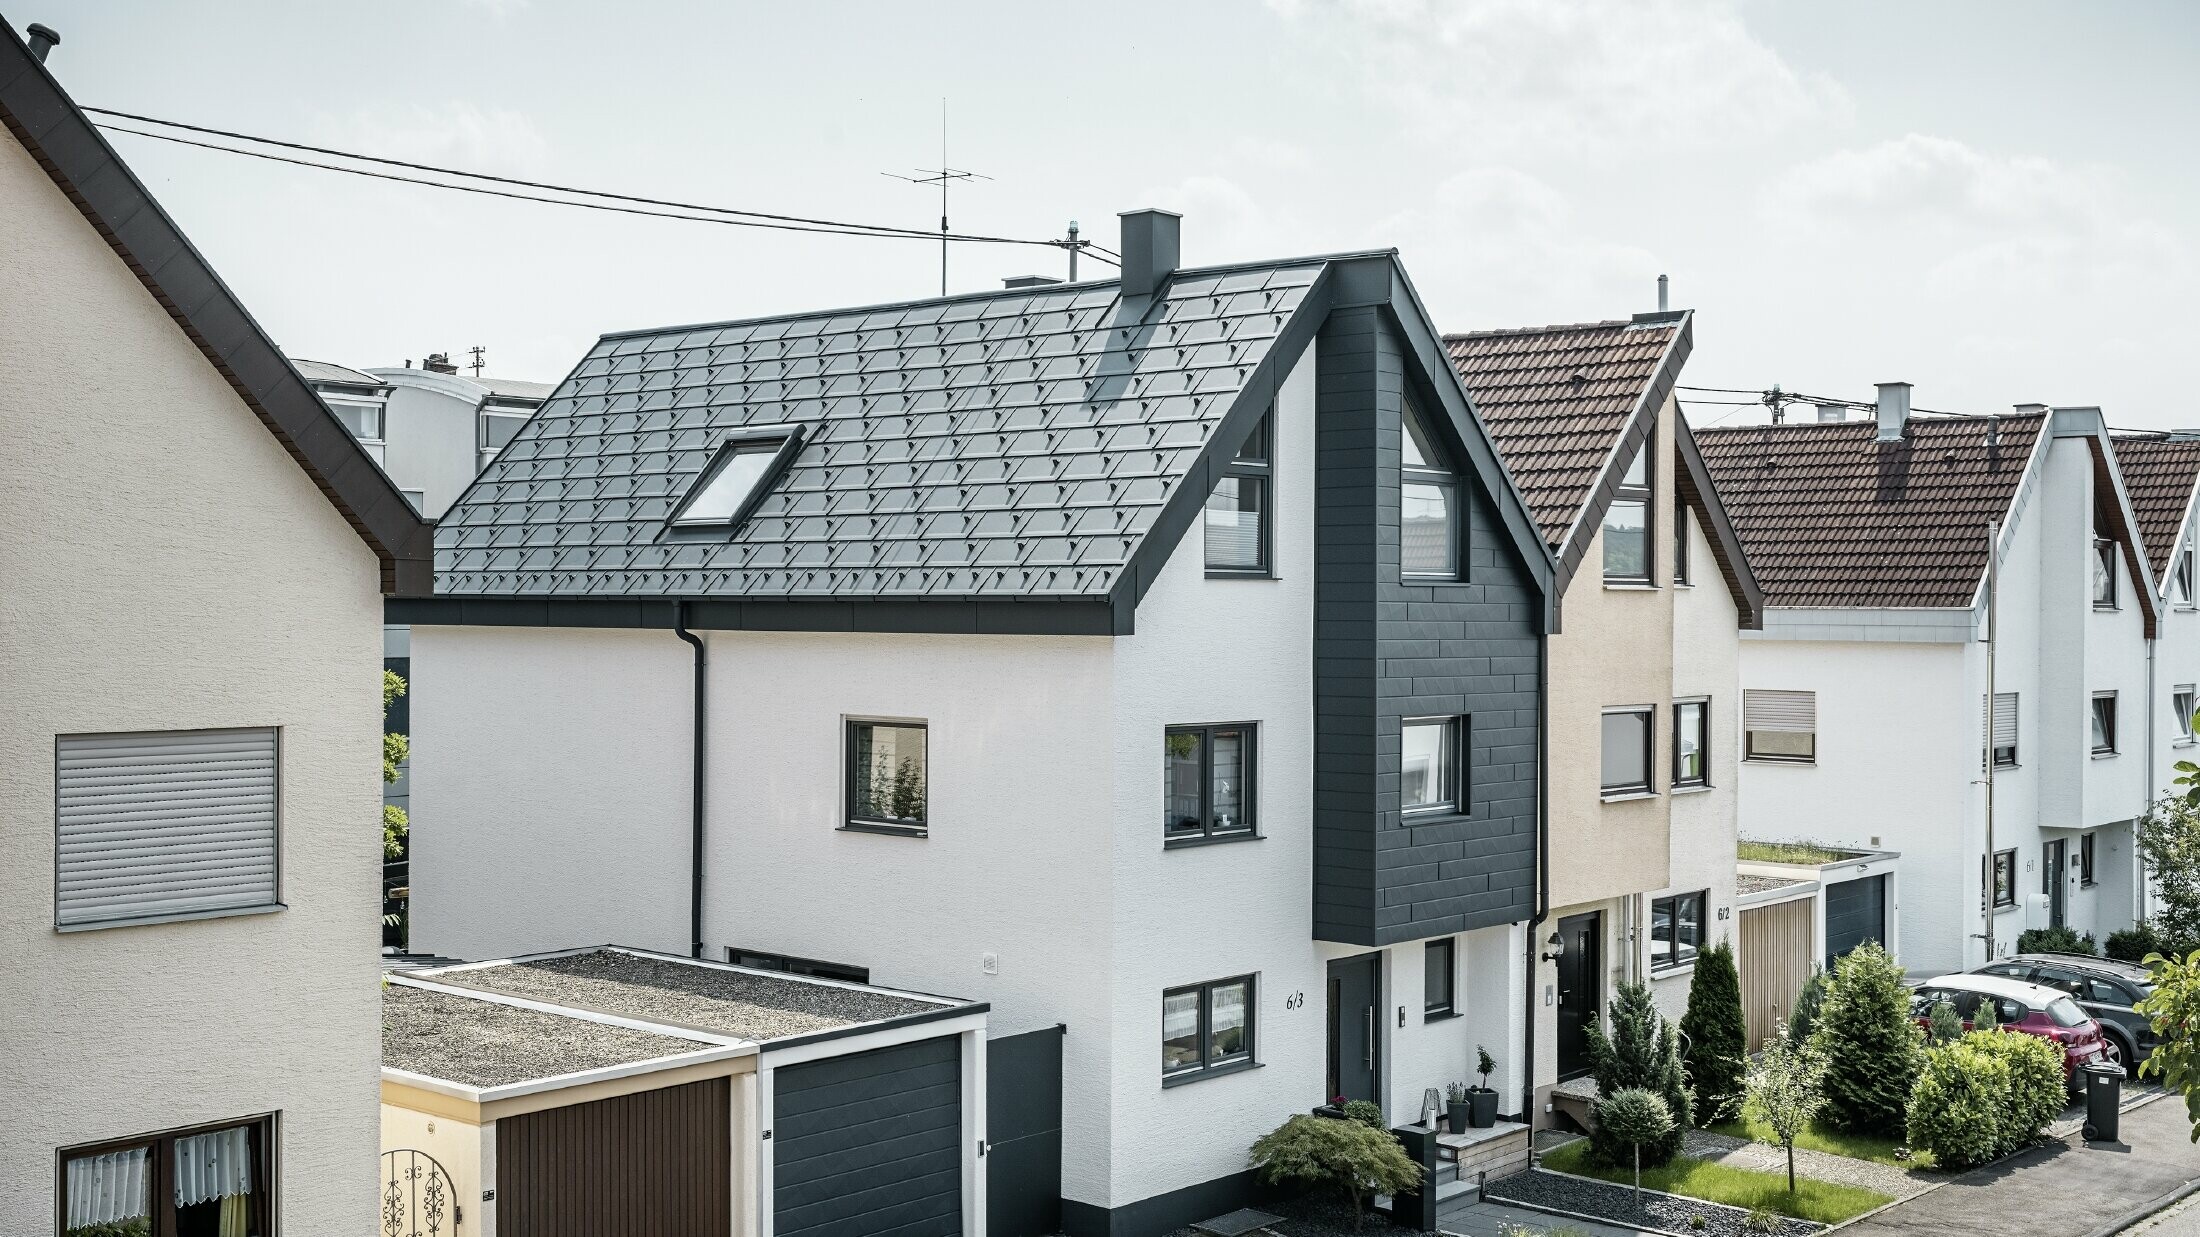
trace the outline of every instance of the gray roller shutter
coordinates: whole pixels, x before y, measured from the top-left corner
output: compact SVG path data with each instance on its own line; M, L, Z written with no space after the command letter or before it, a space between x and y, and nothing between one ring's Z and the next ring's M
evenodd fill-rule
M1744 691L1744 728L1749 730L1796 733L1814 733L1816 728L1815 691L1749 689Z
M278 737L273 728L63 736L56 739L56 923L65 926L148 919L269 905L277 900Z
M776 1237L959 1237L962 1232L962 1100L960 1038L951 1035L780 1068L773 1072L773 1231Z

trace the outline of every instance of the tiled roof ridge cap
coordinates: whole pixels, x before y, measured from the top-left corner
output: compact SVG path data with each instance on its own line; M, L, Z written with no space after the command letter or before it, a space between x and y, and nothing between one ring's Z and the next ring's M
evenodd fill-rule
M1876 434L1876 422L1869 415L1837 422L1799 421L1704 427L1691 426L1697 437L1719 437L1751 432L1774 431L1785 433L1812 431L1846 432L1868 430ZM1908 425L1931 424L1937 425L1980 424L1993 420L2002 423L2045 420L2049 413L2019 412L1982 414L1912 412Z
M1519 327L1488 328L1446 333L1442 337L1446 343L1463 341L1529 335L1634 328L1675 328L1678 322L1671 320L1639 322L1628 319L1610 319L1606 320Z
M892 310L1020 297L1026 298L1119 285L1120 278L1008 288L1003 288L859 305L837 306L759 316L624 330L602 334L597 342L658 336L685 332L798 321L838 315L876 313ZM1395 247L1319 254L1200 267L1177 268L1169 273L1169 280L1262 269L1272 269L1380 257L1396 258L1399 252Z

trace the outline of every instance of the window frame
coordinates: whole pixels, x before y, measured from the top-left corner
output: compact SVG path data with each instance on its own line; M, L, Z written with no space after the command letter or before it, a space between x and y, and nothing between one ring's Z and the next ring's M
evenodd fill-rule
M325 392L318 392L336 417L355 440L363 444L386 444L387 422L387 399L350 398ZM358 432L344 416L344 410L353 410L371 413L375 432L370 435Z
M1409 824L1435 819L1471 815L1471 796L1467 738L1471 725L1471 714L1401 717L1400 722L1400 812L1402 821ZM1451 757L1454 777L1450 798L1443 802L1408 806L1403 800L1404 733L1409 726L1444 725L1444 748Z
M2171 601L2174 609L2192 611L2200 603L2195 594L2195 549L2189 541L2180 545L2175 554L2171 572Z
M1170 997L1189 992L1198 993L1197 1040L1200 1054L1198 1064L1169 1068L1164 1057L1161 1068L1161 1083L1164 1088L1258 1067L1258 973L1248 973L1225 978L1166 988L1161 995L1160 1045L1165 1049L1167 1042L1167 1005ZM1213 995L1215 991L1240 984L1245 988L1245 1046L1241 1052L1218 1059L1211 1058Z
M1654 456L1657 440L1656 424L1652 422L1629 468L1639 461L1643 466L1643 480L1639 486L1627 483L1625 469L1614 487L1612 497L1600 519L1599 536L1603 539L1600 567L1604 585L1628 588L1656 588L1657 565L1655 548L1660 532L1655 517L1658 472ZM1614 575L1611 565L1610 521L1612 510L1622 503L1639 504L1642 511L1643 565L1640 575Z
M1690 541L1691 521L1690 512L1685 502L1676 500L1673 517L1673 582L1676 587L1693 587L1692 560Z
M1651 948L1650 963L1653 973L1674 971L1693 965L1701 954L1708 931L1709 900L1707 888L1693 891L1680 892L1653 899L1651 906L1650 932L1654 933L1659 907L1665 907L1673 927L1672 937L1664 947L1665 958L1659 958L1659 945L1653 936L1646 933ZM1696 908L1696 941L1685 946L1686 954L1680 941L1681 906L1692 901Z
M1466 583L1468 552L1465 521L1461 503L1462 489L1457 468L1432 462L1418 465L1406 462L1406 445L1411 439L1416 424L1424 431L1420 436L1432 455L1442 455L1446 449L1434 439L1414 399L1401 400L1399 429L1400 443L1399 504L1400 582L1419 584ZM1421 484L1441 490L1445 497L1449 559L1447 567L1433 571L1412 570L1405 564L1403 503L1407 488Z
M1220 465L1215 489L1211 489L1201 508L1201 539L1204 571L1209 578L1272 579L1276 577L1273 548L1276 480L1274 462L1275 445L1274 404L1263 412L1236 453ZM1260 497L1258 529L1255 548L1256 563L1249 565L1217 565L1207 553L1207 511L1224 478L1257 485Z
M1167 800L1168 737L1180 734L1201 735L1201 829L1172 832L1166 818L1163 823L1164 847L1181 847L1260 838L1258 805L1259 723L1253 722L1166 725L1165 729L1163 773L1164 806ZM1214 732L1237 730L1245 736L1242 771L1244 812L1241 824L1226 829L1216 828L1214 816Z
M2092 888L2096 883L2095 860L2096 831L2087 831L2080 835L2078 851L2078 865L2081 888Z
M725 964L751 970L770 971L869 986L869 968L734 946L725 946L724 953Z
M1740 721L1743 733L1743 757L1745 761L1770 764L1815 765L1817 752L1817 689L1793 689L1745 688L1742 693ZM1750 727L1750 696L1756 693L1772 693L1808 696L1811 716L1810 730L1761 729ZM1762 734L1803 734L1809 737L1809 752L1803 755L1758 751L1755 736Z
M1427 939L1424 943L1424 1022L1432 1022L1458 1016L1460 1012L1457 1008L1457 956L1456 937L1445 936ZM1440 950L1444 956L1440 972L1444 978L1444 992L1442 1001L1432 1000L1426 985L1432 955Z
M1991 873L1992 909L1996 911L2016 906L2017 851L2014 847L1993 852Z
M172 1237L176 1232L174 1144L181 1139L240 1128L249 1130L254 1183L252 1227L272 1237L279 1232L274 1204L279 1136L279 1113L269 1112L249 1116L58 1148L55 1152L55 1233L68 1232L68 1169L71 1161L142 1147L149 1149L150 1237Z
M1671 786L1674 790L1710 788L1709 765L1711 721L1711 698L1706 696L1679 699L1673 702L1673 717ZM1697 709L1696 735L1700 772L1693 778L1684 776L1682 769L1682 714L1687 707Z
M712 446L710 459L663 519L663 535L677 539L708 540L731 537L747 522L763 499L770 494L804 444L807 431L800 425L746 427L719 437ZM689 519L684 517L735 457L771 450L765 464L744 499L725 518Z
M2092 692L2089 721L2104 723L2101 727L2105 744L2096 743L2091 746L2091 755L2098 757L2119 755L2118 692L2112 690ZM2108 707L2105 714L2100 710L2104 700Z
M2103 537L2095 533L2093 547L2094 560L2093 597L2093 608L2097 610L2115 610L2120 608L2115 549L2116 543L2113 538Z
M929 725L926 719L850 715L842 718L843 753L842 788L843 798L840 829L847 831L914 837L928 836L930 820L930 744ZM859 816L855 810L859 799L856 760L858 727L882 726L921 729L925 737L923 783L925 815L921 824L913 825L891 819Z
M2200 688L2190 683L2173 685L2171 704L2173 720L2178 732L2172 740L2172 746L2191 746L2197 741L2192 718L2195 712L2200 709Z
M1600 711L1600 798L1606 802L1630 800L1655 795L1657 791L1655 780L1655 726L1658 709L1653 705L1607 706ZM1641 755L1642 778L1640 782L1616 785L1603 781L1603 719L1623 715L1640 716L1643 721L1643 737Z

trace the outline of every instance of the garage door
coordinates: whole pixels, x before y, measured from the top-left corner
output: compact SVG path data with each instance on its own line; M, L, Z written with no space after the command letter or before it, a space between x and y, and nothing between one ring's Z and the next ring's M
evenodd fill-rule
M962 1086L959 1036L948 1036L780 1068L773 1072L773 1231L776 1237L958 1237L962 1232Z
M1881 875L1858 879L1829 886L1826 891L1827 964L1829 968L1842 956L1868 941L1885 942L1886 906L1885 892L1887 876Z
M616 1233L649 1234L653 1237L724 1237L731 1227L730 1089L725 1079L709 1080L504 1118L495 1122L498 1231L523 1237L601 1237Z

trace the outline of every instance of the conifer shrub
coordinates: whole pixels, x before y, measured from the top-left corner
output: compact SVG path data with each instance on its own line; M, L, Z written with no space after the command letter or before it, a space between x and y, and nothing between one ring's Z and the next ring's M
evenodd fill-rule
M1839 959L1811 1032L1812 1045L1827 1064L1825 1120L1835 1128L1849 1132L1899 1136L1904 1128L1911 1094L1921 1068L1921 1032L1911 1018L1909 994L1900 965L1878 943L1868 943Z
M1724 940L1698 954L1685 1013L1679 1026L1681 1040L1687 1044L1684 1063L1691 1090L1694 1122L1707 1126L1734 1119L1739 1113L1745 1088L1748 1052L1742 995L1732 947Z
M1606 1017L1610 1030L1593 1024L1587 1029L1592 1070L1602 1096L1629 1089L1649 1090L1663 1100L1674 1125L1666 1135L1640 1145L1641 1161L1645 1167L1662 1166L1680 1151L1684 1133L1692 1123L1692 1101L1674 1027L1658 1013L1647 985L1639 982L1620 985ZM1615 1166L1633 1163L1633 1146L1600 1128L1591 1135L1591 1151L1601 1163Z
M1830 985L1830 977L1824 970L1814 970L1797 993L1785 1032L1790 1046L1800 1048L1808 1042L1827 990Z

